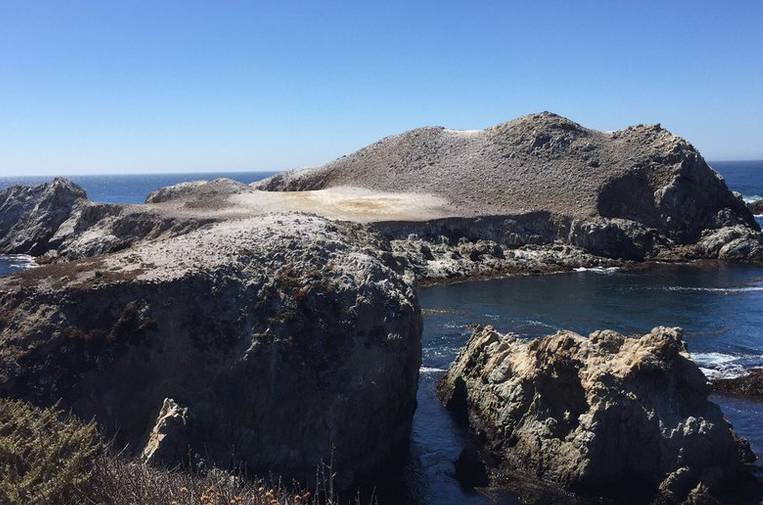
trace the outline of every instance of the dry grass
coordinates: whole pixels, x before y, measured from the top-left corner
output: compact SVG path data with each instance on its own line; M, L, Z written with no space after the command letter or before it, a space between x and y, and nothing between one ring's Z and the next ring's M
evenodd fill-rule
M80 488L78 504L101 505L309 505L334 502L318 500L312 493L288 488L279 484L271 485L260 479L248 480L223 471L213 470L204 473L158 469L110 455L104 455L98 459L88 484Z
M124 458L110 450L103 442L94 423L85 424L55 408L39 409L21 401L0 398L0 504L10 505L338 505L340 501L333 488L333 475L330 466L322 466L316 472L316 487L309 492L295 484L285 485L275 479L246 478L239 472L234 473L213 469L205 471L187 471L180 469L158 469Z

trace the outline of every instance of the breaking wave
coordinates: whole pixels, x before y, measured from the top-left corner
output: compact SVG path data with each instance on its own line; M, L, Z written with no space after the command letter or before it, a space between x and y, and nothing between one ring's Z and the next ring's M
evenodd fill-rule
M590 272L604 274L611 274L617 272L621 267L579 267L574 269L575 272Z
M701 371L710 379L725 379L741 377L747 375L749 368L755 367L745 366L745 364L763 359L763 356L748 355L740 356L717 352L690 353L691 358L699 366Z
M442 368L422 366L419 370L420 374L425 374L440 373L445 372L448 370Z
M665 286L657 289L669 291L678 291L701 292L725 294L734 294L750 292L756 292L763 291L763 286L753 286L731 287L722 288L720 287L701 287L679 286Z

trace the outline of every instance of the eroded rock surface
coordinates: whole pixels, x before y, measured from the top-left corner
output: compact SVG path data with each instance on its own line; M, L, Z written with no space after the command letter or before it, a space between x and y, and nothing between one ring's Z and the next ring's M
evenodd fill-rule
M50 182L35 186L12 186L0 192L0 254L28 254L39 257L42 262L71 260L95 256L128 248L137 242L180 235L215 221L215 216L202 214L194 215L184 215L166 210L137 205L102 204L90 201L82 188L67 179L57 178Z
M649 259L682 245L693 244L709 230L741 226L747 229L751 241L761 244L760 229L741 198L730 191L721 177L709 167L692 145L657 125L641 125L610 133L591 130L555 114L541 113L522 117L484 130L460 131L437 127L421 128L381 140L354 153L317 168L284 173L254 184L260 190L297 192L352 185L380 191L417 192L447 200L449 218L508 216L515 220L546 213L551 234L541 234L544 244L560 242L579 247L592 254L620 259ZM723 259L761 260L761 247L734 247L734 255ZM698 248L690 254L714 257L721 249ZM492 235L501 235L503 230L497 221ZM523 240L522 245L534 243Z
M760 399L763 399L763 369L751 369L746 375L734 378L720 379L712 380L713 390L719 393L742 396Z
M251 472L271 472L312 484L318 462L333 457L340 487L358 480L373 479L394 468L407 443L414 407L420 355L420 313L413 289L405 279L386 242L360 225L332 222L313 216L288 214L222 222L175 237L138 242L125 251L41 267L0 280L0 394L47 405L57 401L85 419L94 417L105 430L139 455L167 397L187 409L192 421L186 428L190 449L222 467L241 459Z
M721 491L747 477L746 465L755 458L747 443L736 436L717 405L708 400L709 388L701 371L687 356L680 329L659 327L642 336L627 337L611 331L597 331L586 337L566 331L536 340L525 340L485 327L477 330L441 382L439 392L445 405L465 420L499 475L527 472L584 495L678 503Z
M36 186L12 186L0 192L0 252L8 254L20 254L41 255L50 248L49 242L63 222L68 219L76 206L87 198L83 189L70 181L57 177L49 183Z

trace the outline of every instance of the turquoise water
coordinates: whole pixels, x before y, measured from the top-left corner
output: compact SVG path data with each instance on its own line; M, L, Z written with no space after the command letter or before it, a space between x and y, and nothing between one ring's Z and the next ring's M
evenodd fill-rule
M690 265L658 265L638 272L606 272L588 271L540 277L524 277L426 288L420 291L420 301L425 313L423 341L423 359L409 461L404 483L381 504L464 504L519 503L513 496L502 496L493 500L462 488L453 477L453 462L458 456L466 435L438 402L434 393L436 383L468 337L470 323L492 324L501 331L510 331L532 338L566 328L585 333L598 328L611 328L627 333L647 331L657 325L683 326L690 352L707 374L732 376L744 372L745 368L763 366L763 266L722 265L710 268ZM224 174L173 174L149 176L103 176L74 178L97 201L133 203L142 202L148 192L161 186L187 180L218 177ZM763 403L726 397L714 397L739 433L751 440L754 450L763 458ZM712 163L726 179L731 189L750 197L763 194L763 162ZM25 258L0 258L0 276L24 267ZM226 174L243 182L250 182L271 174L267 173ZM9 183L9 179L0 179L0 187Z

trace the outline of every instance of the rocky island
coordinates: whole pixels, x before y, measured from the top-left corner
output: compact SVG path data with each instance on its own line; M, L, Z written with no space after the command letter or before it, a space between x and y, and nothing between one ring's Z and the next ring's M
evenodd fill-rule
M387 138L322 167L286 173L249 186L226 179L181 184L155 191L140 206L89 202L82 188L62 178L36 187L15 186L0 192L0 253L34 255L43 266L0 280L0 394L44 406L58 403L83 418L95 418L104 431L148 463L171 466L196 454L221 467L239 459L255 472L273 472L309 483L318 464L333 457L339 485L345 489L386 478L404 457L414 411L420 358L421 318L415 287L420 284L649 262L703 259L752 262L763 260L763 238L750 210L690 144L658 126L638 126L611 133L594 131L551 113L540 113L478 131L424 128ZM703 375L684 358L678 332L661 330L634 340L603 331L587 339L567 334L527 345L492 334L473 341L449 374L444 398L472 421L501 468L514 458L571 489L596 495L623 482L678 502L742 475L750 454L706 397ZM622 432L620 421L648 404L648 419L638 417L640 433ZM635 447L621 466L607 466L602 459L614 447ZM531 393L558 386L571 389L570 395L541 395L543 402L530 409ZM637 435L657 446L654 456L637 455ZM506 429L504 416L532 423L532 430ZM672 386L659 392L649 385L658 376ZM515 349L527 364L514 362L505 349ZM666 462L687 453L681 465ZM617 385L633 388L627 398Z

